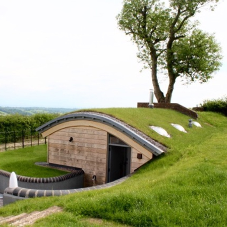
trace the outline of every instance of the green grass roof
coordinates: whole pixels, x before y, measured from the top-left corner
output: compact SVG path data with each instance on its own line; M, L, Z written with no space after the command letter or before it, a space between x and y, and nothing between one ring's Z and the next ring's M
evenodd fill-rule
M88 218L98 218L132 226L227 226L227 198L226 200L227 188L226 184L227 180L227 118L218 114L205 112L199 113L198 121L202 126L202 128L194 127L188 129L188 121L189 117L171 110L157 109L149 109L116 108L112 109L96 109L96 111L103 112L115 116L142 131L154 139L164 144L168 147L168 152L145 165L130 178L120 185L111 188L74 194L62 197L45 198L26 200L0 209L0 215L6 215L45 209L45 208L54 205L63 206L64 212L60 214L56 214L41 221L36 226L105 226L106 224L98 224L92 225ZM167 130L170 134L172 138L166 138L158 134L149 128L150 125L159 126ZM181 124L189 133L182 133L170 125L170 123Z

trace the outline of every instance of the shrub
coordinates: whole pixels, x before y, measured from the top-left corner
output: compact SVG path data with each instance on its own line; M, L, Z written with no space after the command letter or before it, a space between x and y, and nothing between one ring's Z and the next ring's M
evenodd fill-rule
M205 100L203 104L201 106L203 107L204 111L209 111L221 113L227 116L227 97L225 97L223 98L211 100Z
M0 116L0 144L5 143L22 141L27 138L27 139L33 137L33 138L38 137L38 133L35 130L36 128L49 121L59 116L59 114L47 113L36 113L38 114L31 115L27 115L13 114L4 116Z
M29 116L17 114L8 115L4 116L0 116L0 132L2 132L9 131L7 132L14 131L19 131L27 129L34 129L51 120L59 116L59 114L41 113L36 113L38 114L31 115Z

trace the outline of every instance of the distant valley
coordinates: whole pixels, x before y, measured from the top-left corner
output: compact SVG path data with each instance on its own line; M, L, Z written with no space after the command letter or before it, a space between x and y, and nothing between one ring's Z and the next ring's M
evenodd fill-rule
M79 109L77 108L54 108L36 107L1 107L0 105L0 115L18 114L25 115L32 115L38 113L66 113L71 112Z

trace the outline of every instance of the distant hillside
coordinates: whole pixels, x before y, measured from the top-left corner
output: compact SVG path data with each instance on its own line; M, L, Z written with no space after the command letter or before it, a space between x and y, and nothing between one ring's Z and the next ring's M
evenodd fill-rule
M76 108L53 108L35 107L0 107L0 115L16 114L17 113L23 115L32 115L36 113L64 113L71 112L77 110Z

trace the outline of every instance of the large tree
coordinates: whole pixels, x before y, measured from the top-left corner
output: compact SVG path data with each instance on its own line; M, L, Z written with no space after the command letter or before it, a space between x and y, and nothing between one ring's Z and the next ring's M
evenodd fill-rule
M202 83L206 82L212 77L212 73L218 70L221 64L221 49L219 45L215 40L214 36L204 32L198 29L198 22L192 20L195 15L204 7L209 5L212 10L218 0L169 0L168 4L159 0L124 0L122 12L117 17L119 28L124 31L126 35L130 35L133 42L137 44L138 50L138 57L144 64L144 68L151 68L152 82L156 98L158 102L170 103L176 80L179 77L188 83L198 81ZM166 73L169 82L167 91L165 95L162 91L159 84L159 76Z

